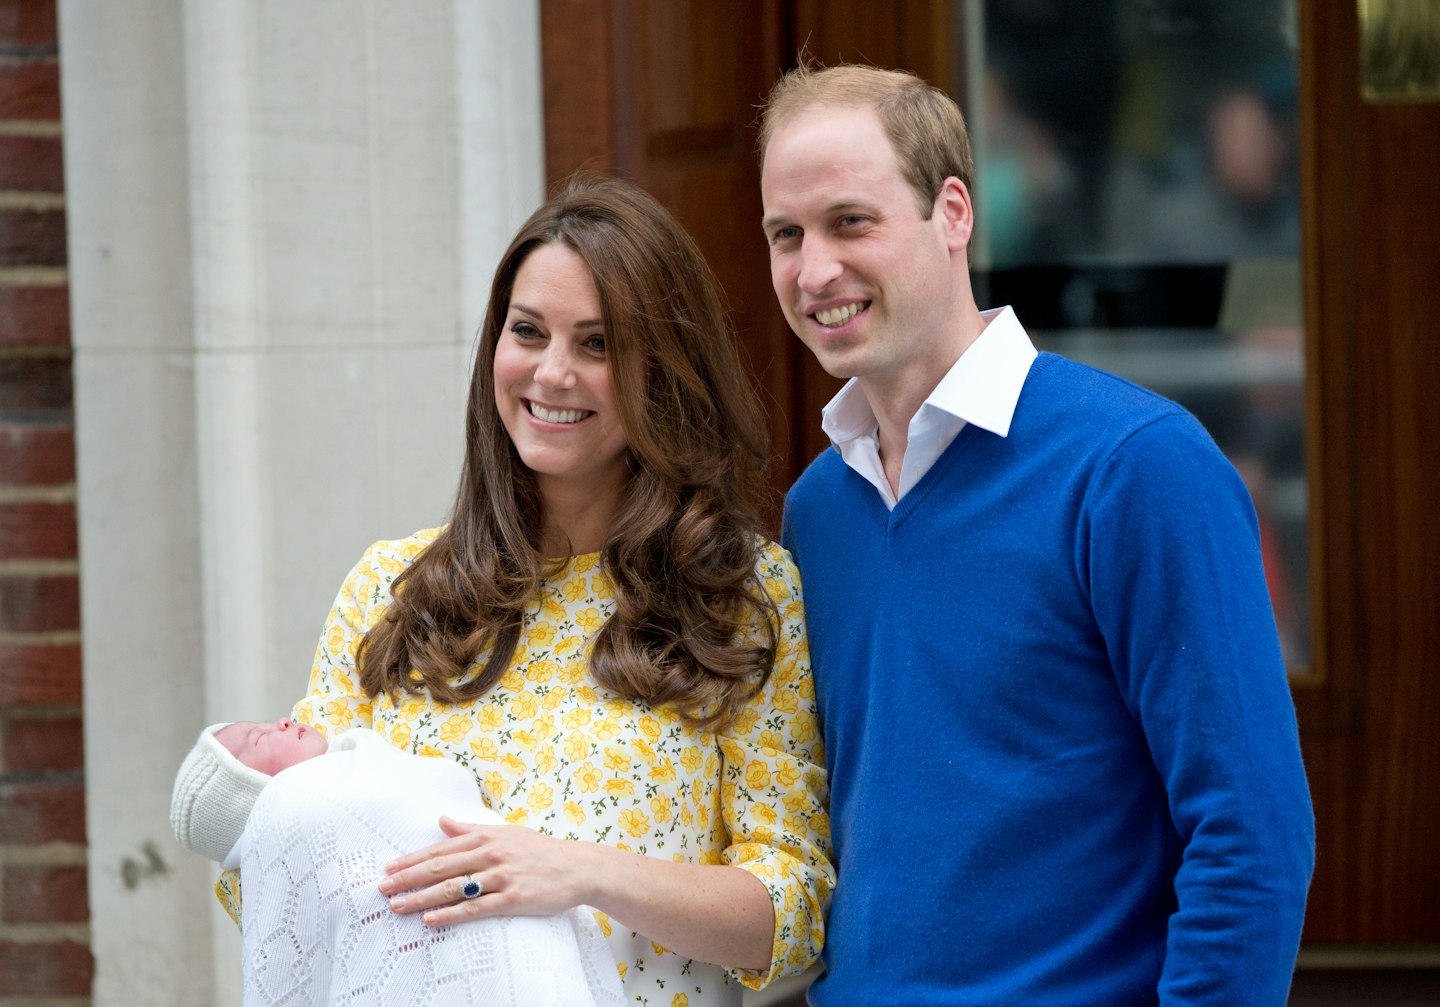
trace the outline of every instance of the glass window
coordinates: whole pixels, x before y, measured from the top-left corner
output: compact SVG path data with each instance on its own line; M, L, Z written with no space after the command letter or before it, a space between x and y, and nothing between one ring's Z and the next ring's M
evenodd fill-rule
M1295 11L1291 0L969 0L958 5L964 88L976 151L976 294L983 307L1013 304L1037 345L1119 374L1180 402L1201 420L1246 480L1259 513L1267 574L1287 659L1294 666L1310 661L1299 223Z

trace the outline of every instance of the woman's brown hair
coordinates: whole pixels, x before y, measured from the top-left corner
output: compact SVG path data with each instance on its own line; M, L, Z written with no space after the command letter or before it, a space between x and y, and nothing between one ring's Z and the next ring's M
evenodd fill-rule
M592 676L608 690L652 705L673 704L687 720L711 729L724 723L762 686L774 663L778 615L755 575L760 526L757 506L769 444L765 419L740 363L712 273L688 234L658 202L632 184L597 176L579 176L535 212L516 234L497 268L470 383L464 465L450 520L438 537L393 583L393 602L382 620L366 634L359 651L361 685L368 695L428 692L436 700L453 704L481 696L497 682L513 658L526 612L539 604L544 582L564 564L540 553L544 506L533 474L521 461L497 414L492 366L518 272L528 255L543 244L562 243L584 260L595 282L602 311L610 378L629 446L630 480L601 553L602 565L614 588L615 611L597 633L589 658ZM488 648L482 668L469 670Z

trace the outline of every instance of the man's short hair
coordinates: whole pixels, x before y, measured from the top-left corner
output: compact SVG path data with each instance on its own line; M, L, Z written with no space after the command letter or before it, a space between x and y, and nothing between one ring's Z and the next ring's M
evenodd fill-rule
M945 178L954 176L970 190L973 186L973 161L969 136L962 113L950 96L908 72L853 64L839 64L831 67L815 66L803 55L799 65L785 74L771 90L760 112L759 152L762 169L766 152L776 130L793 115L812 107L864 107L874 109L894 149L900 169L916 196L922 217L929 219Z

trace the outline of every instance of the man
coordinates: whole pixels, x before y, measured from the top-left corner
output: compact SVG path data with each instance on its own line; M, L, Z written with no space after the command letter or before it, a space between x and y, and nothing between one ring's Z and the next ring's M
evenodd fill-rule
M968 137L954 102L910 75L846 66L792 72L772 90L761 121L762 192L774 287L788 322L829 373L851 380L824 411L824 428L836 447L817 458L788 495L783 538L801 567L832 788L832 826L840 878L830 906L824 972L809 994L816 1007L951 1005L1285 1004L1313 861L1313 822L1294 716L1263 576L1253 507L1238 477L1194 418L1174 404L1116 378L1034 349L1011 308L980 312L971 293L967 257L974 223Z

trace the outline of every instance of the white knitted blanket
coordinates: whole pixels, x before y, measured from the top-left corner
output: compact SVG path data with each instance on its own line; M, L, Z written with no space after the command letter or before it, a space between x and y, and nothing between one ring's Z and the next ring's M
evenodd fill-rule
M483 803L471 773L448 760L405 755L369 729L356 729L337 737L329 753L278 773L261 794L227 863L241 871L244 1005L452 1007L617 1007L624 1003L615 960L590 911L581 907L556 916L494 918L431 930L416 915L393 914L377 889L385 862L443 838L436 822L442 813L466 823L500 821Z

